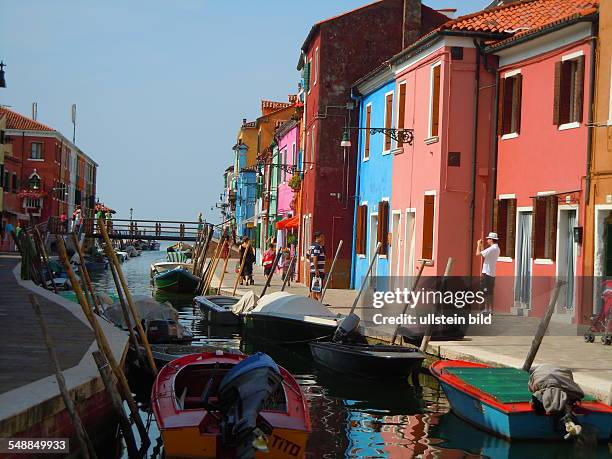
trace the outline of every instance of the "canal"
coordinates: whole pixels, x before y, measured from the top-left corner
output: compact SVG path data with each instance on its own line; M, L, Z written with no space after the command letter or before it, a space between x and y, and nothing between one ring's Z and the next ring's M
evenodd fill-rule
M464 458L488 457L495 458L541 458L610 457L607 447L586 448L566 443L509 443L475 429L448 412L448 404L435 379L422 373L423 395L417 396L408 384L391 384L350 378L315 367L307 352L245 341L232 329L211 326L203 320L199 310L194 309L191 296L175 295L157 291L150 284L149 268L151 263L165 259L165 251L153 252L142 252L141 256L126 261L122 267L133 295L151 295L160 302L169 301L178 311L182 322L193 330L196 336L193 345L215 345L238 349L246 353L258 351L267 352L280 364L293 373L305 392L309 405L313 431L309 441L307 457L312 458ZM155 448L159 435L153 418L148 414L148 388L136 397L142 405L143 419L151 421L149 457L158 457L159 446ZM110 272L91 273L97 292L116 293Z

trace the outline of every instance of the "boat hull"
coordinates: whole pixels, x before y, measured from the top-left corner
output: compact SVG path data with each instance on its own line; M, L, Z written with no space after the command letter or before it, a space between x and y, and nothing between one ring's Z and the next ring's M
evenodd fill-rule
M564 432L555 431L555 421L553 417L548 415L537 415L531 407L530 403L523 402L502 404L489 397L478 394L478 390L463 387L453 379L442 373L439 364L444 362L437 362L432 365L431 372L438 378L450 404L452 411L459 417L480 429L508 440L562 440ZM584 426L588 425L595 428L598 440L605 441L612 435L612 408L602 403L582 401L578 404L574 410L578 423ZM487 368L483 365L460 362L466 366L479 366Z
M216 325L238 327L241 323L239 315L234 313L229 305L223 306L215 303L215 298L219 298L226 299L224 298L234 299L230 297L225 297L213 296L207 297L195 297L194 302L199 308L203 315L205 320L210 323ZM237 298L233 303L237 302Z
M288 344L305 345L312 341L327 339L331 338L337 326L317 323L311 323L300 320L262 314L255 314L251 313L242 315L245 332L250 338L259 338L279 343Z
M190 294L194 293L198 285L199 279L188 271L184 269L174 269L159 274L154 277L154 283L157 288L169 292Z
M415 350L413 351L408 348L403 348L407 354L393 356L392 352L383 352L387 350L397 350L399 347L383 346L352 346L338 345L334 343L326 343L312 342L310 346L311 353L316 362L334 371L375 379L396 379L405 378L419 370L426 355Z

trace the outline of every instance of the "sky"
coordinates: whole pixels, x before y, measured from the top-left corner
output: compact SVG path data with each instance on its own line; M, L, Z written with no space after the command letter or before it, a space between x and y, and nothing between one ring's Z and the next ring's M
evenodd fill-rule
M31 115L33 101L38 104L38 120L72 137L71 104L77 104L76 144L98 163L97 194L101 202L117 210L117 217L128 217L130 208L134 208L134 218L193 220L200 211L208 221L219 222L219 211L214 207L223 190L223 172L233 161L233 147L242 118L255 119L259 114L261 99L286 101L288 95L296 92L299 75L296 69L300 48L313 23L365 4L369 0L129 0L20 0L0 0L0 57L6 64L7 89L0 89L0 103L27 116ZM423 3L434 8L458 8L458 14L466 14L487 6L488 0L430 0Z

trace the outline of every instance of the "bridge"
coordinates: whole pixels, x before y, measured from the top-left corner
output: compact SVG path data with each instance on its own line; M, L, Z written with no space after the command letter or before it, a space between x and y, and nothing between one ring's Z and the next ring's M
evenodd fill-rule
M110 238L116 240L171 241L177 241L196 242L199 231L210 225L215 229L214 238L218 239L221 235L217 225L212 225L205 222L158 220L114 219L106 220L107 230ZM101 239L102 237L94 218L83 218L82 230L86 236ZM49 218L47 229L51 234L61 234L69 232L68 222L63 222L57 217Z

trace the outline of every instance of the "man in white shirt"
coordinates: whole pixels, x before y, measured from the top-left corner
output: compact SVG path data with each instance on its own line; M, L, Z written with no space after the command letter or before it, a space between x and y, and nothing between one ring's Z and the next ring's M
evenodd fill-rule
M496 265L500 252L498 244L498 235L494 232L490 232L487 237L486 240L488 247L483 248L483 239L478 240L477 244L476 255L483 257L483 263L481 281L481 287L485 295L485 307L484 312L492 312L493 294L495 283L496 269Z

